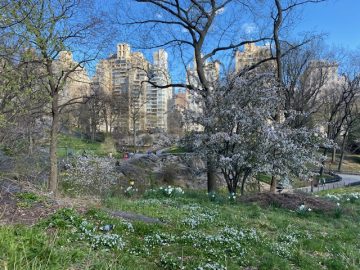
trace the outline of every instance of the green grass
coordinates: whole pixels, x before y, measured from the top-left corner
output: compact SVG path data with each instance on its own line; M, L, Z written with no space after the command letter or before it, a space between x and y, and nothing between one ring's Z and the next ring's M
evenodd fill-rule
M66 157L67 154L80 155L84 153L93 155L98 156L107 156L113 150L108 150L113 147L107 146L107 142L101 142L93 141L72 136L64 134L60 134L58 138L58 153L59 157ZM119 152L113 153L114 157L118 157L122 154Z
M269 184L271 183L271 178L273 178L269 175L263 174L258 174L256 177L258 181L259 181Z
M187 152L185 148L184 147L175 146L171 147L168 151L167 149L166 153L175 154L180 154L185 153Z
M326 190L321 191L316 194L322 195L329 194L335 194L333 195L341 194L356 193L360 193L360 186L351 186L349 187L345 187L336 189Z
M220 197L213 202L209 202L206 192L192 192L173 198L157 196L142 198L134 200L116 197L108 198L102 203L107 209L131 212L157 218L163 223L157 224L149 224L138 221L128 222L110 217L107 213L99 209L92 209L86 213L82 214L66 209L32 227L16 226L0 226L0 269L6 264L9 269L194 269L202 265L204 269L226 269L247 269L359 269L360 261L359 237L360 203L345 203L344 207L351 206L353 211L344 212L341 216L311 212L304 216L285 209L271 207L264 209L254 204L230 203L226 197ZM84 226L89 229L96 228L92 233L101 238L105 234L98 229L105 224L114 224L115 228L109 233L120 235L125 246L120 250L108 246L107 242L101 242L92 248L93 237L80 237ZM358 192L360 187L349 188L330 192ZM206 263L211 264L214 268L205 268Z

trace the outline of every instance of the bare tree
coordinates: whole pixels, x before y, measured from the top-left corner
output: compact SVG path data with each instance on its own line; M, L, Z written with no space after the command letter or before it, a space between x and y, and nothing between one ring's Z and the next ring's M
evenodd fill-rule
M328 139L335 141L340 135L346 126L347 120L351 125L351 119L359 93L360 89L359 84L359 76L352 77L348 75L343 75L341 81L333 86L333 88L328 89L328 92L324 99L325 99L323 114L324 119L326 124L326 132ZM324 151L323 154L326 155L328 151L328 147L324 147ZM323 173L324 169L322 166L320 170L320 175L324 174Z
M100 21L89 14L86 18L83 13L87 11L84 4L92 4L88 1L72 0L58 0L54 1L46 0L35 1L26 2L17 9L15 13L10 11L11 15L18 19L19 23L13 28L13 32L20 38L26 41L36 53L36 57L32 61L37 63L42 74L43 88L47 96L51 98L50 113L52 122L50 132L50 173L48 187L50 191L56 194L58 186L57 145L57 138L59 130L60 118L61 113L67 106L83 102L83 97L76 97L71 99L64 103L61 103L61 95L66 85L76 73L82 68L84 64L94 59L97 53L93 51L82 53L78 51L81 61L64 64L58 59L61 52L67 50L71 50L72 46L85 49L86 44L92 36L94 45L95 40L94 35L96 27L100 27Z

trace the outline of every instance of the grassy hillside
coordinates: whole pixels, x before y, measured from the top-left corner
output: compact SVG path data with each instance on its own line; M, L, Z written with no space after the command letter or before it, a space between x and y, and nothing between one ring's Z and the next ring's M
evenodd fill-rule
M63 134L59 134L58 151L58 155L61 157L66 157L67 154L74 155L80 155L84 153L93 155L98 156L107 156L111 151L115 155L119 155L114 146L114 142L111 138L107 137L104 142L93 141L76 137L74 136Z
M53 215L31 227L20 225L5 225L0 228L0 269L197 269L359 269L360 261L360 233L358 225L360 221L360 200L342 200L335 210L324 212L316 208L309 210L306 205L302 208L292 210L280 208L276 203L265 208L256 205L239 202L229 202L227 198L216 198L214 202L210 202L205 194L190 192L183 194L172 191L169 197L166 190L153 191L138 199L110 198L103 202L101 208L113 211L123 211L145 215L159 220L158 224L139 221L130 222L119 218L112 218L109 213L98 208L89 210L80 214L73 209L66 208L59 210ZM113 229L104 233L105 225L115 225ZM360 187L354 187L349 192L360 192ZM29 195L17 197L28 199Z

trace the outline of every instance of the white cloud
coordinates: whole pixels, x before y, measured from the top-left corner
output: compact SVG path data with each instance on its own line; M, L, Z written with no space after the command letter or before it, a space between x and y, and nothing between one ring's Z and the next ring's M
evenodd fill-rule
M242 26L242 30L247 34L251 34L257 31L258 28L257 27L254 23L244 23Z

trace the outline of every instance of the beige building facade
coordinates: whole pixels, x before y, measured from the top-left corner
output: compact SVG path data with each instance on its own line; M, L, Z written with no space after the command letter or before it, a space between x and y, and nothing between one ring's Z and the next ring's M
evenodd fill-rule
M154 64L150 63L141 52L131 52L130 46L125 43L117 44L117 53L112 55L108 58L98 63L96 74L94 77L94 82L102 92L109 96L116 104L113 108L112 114L118 115L117 120L113 127L123 132L142 131L154 128L159 128L166 131L167 127L167 114L168 100L171 99L172 88L158 88L156 85L163 86L170 83L170 78L168 70L168 58L167 54L164 50L160 50L154 53L153 57ZM148 83L150 80L152 84Z
M243 51L236 51L235 58L235 72L240 72L244 69L260 62L261 61L271 57L272 56L271 49L269 45L261 46L256 45L255 43L249 43L244 45L244 47ZM268 61L260 66L267 68L274 69L276 63L272 60Z
M78 102L82 102L83 100L91 95L91 86L90 88L91 81L85 69L78 64L73 58L72 53L68 51L62 51L59 55L58 61L54 62L55 67L55 71L64 74L69 71L69 75L67 79L63 89L60 93L59 105L70 104Z

